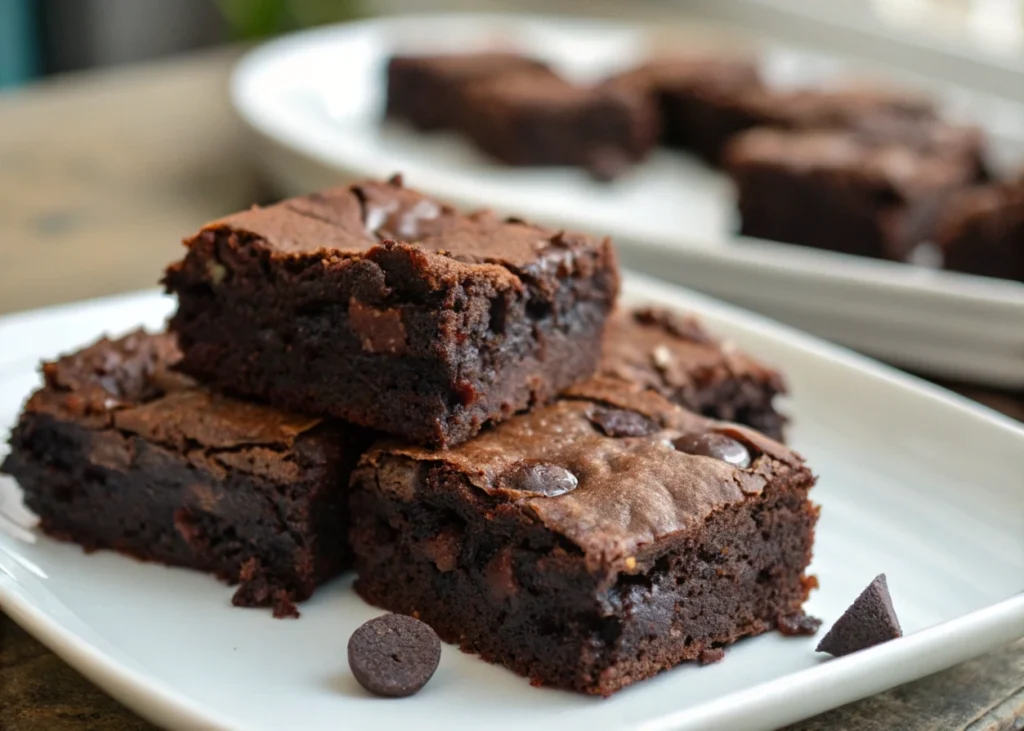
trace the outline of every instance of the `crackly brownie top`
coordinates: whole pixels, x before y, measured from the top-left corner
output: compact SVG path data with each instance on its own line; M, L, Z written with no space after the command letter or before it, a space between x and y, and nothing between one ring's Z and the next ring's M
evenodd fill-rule
M909 197L921 192L943 189L966 182L974 176L975 170L958 156L940 156L917 150L910 145L873 140L851 131L787 131L768 128L757 128L736 136L726 150L726 167L738 175L750 167L773 167L797 173L826 174L859 181Z
M604 83L611 86L633 88L647 92L666 92L699 88L710 91L730 92L753 89L762 85L762 79L755 60L744 56L712 55L677 55L652 59L639 66L609 78Z
M389 59L389 68L415 68L430 72L456 82L467 81L478 78L520 70L547 70L549 66L540 60L510 51L484 51L464 53L416 55L396 54Z
M741 105L770 123L798 129L833 128L852 127L871 119L884 118L923 121L937 119L937 108L928 97L904 90L863 84L850 84L827 89L809 88L794 89L761 88L738 100Z
M515 219L502 219L487 211L464 214L425 195L405 187L399 175L386 182L368 181L287 200L268 207L255 207L208 224L186 245L193 247L201 238L235 234L245 237L254 246L278 258L302 257L328 260L359 257L381 245L409 246L426 254L436 266L453 265L492 267L497 276L533 269L557 269L560 262L566 262L586 253L609 252L611 243L579 234L546 229Z
M514 505L583 549L589 567L635 568L637 562L664 548L664 542L683 538L714 511L762 492L772 481L798 469L810 480L800 456L757 432L736 425L709 420L679 408L652 391L638 391L618 379L596 378L573 389L571 396L513 417L452 450L437 451L391 442L380 443L362 458L363 470L376 468L391 457L444 466L463 474L472 487ZM380 478L376 482L395 499L410 500L408 480Z
M721 342L710 335L696 318L683 316L667 310L655 308L641 308L630 311L618 312L609 321L604 342L604 350L599 375L617 378L641 388L652 389L663 394L699 387L705 383L726 378L747 378L768 384L777 392L785 392L785 385L780 374L742 353L730 344Z
M33 394L25 408L25 415L44 414L98 431L107 430L140 437L173 450L203 455L208 451L257 449L256 458L292 448L298 439L320 425L321 419L296 415L218 395L197 386L193 380L172 369L181 356L172 334L149 334L139 330L117 340L103 339L74 353L43 365L44 387ZM315 458L315 439L306 439L304 455ZM251 468L267 460L229 460ZM280 473L290 472L295 465L281 465Z
M507 105L519 108L539 108L550 111L580 108L580 106L601 103L611 103L629 106L639 106L645 102L645 97L637 90L625 86L576 84L553 73L538 73L534 71L520 71L512 73L489 77L469 84L465 88L465 95L472 105L481 105L485 111L496 112L490 107Z

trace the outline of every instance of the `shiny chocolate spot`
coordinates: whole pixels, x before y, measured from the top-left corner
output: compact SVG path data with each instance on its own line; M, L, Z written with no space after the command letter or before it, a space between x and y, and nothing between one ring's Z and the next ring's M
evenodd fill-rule
M740 442L728 436L712 432L685 434L674 441L673 445L677 450L689 454L714 458L739 468L744 469L749 467L751 463L750 451Z
M554 464L543 462L522 462L503 477L504 486L508 489L534 493L547 497L554 497L573 491L578 485L578 478L566 468Z
M601 431L606 435L612 437L638 437L650 435L659 430L658 425L652 420L638 412L620 409L599 408L592 411L588 416L589 420Z

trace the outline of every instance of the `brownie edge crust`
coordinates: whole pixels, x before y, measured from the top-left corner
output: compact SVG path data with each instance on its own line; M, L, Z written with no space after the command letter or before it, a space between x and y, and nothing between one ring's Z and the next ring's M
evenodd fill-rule
M370 438L361 430L304 416L298 416L212 394L171 368L181 356L171 335L148 335L140 331L115 341L104 340L43 366L45 385L30 397L10 438L11 451L0 470L15 477L24 491L26 505L39 516L41 530L52 537L80 544L85 550L112 549L139 559L202 570L238 587L232 602L240 606L273 606L276 617L298 615L293 603L310 597L316 586L349 566L346 486L351 469Z
M359 577L355 588L369 603L423 619L445 639L542 684L604 696L688 660L710 661L735 640L774 629L779 622L797 615L815 581L803 573L810 559L818 508L807 499L814 478L797 455L762 435L739 426L708 420L676 407L651 391L639 393L611 379L596 379L574 390L577 395L517 416L453 450L437 452L386 441L368 450L353 476L351 537ZM701 444L725 444L736 464L701 453Z

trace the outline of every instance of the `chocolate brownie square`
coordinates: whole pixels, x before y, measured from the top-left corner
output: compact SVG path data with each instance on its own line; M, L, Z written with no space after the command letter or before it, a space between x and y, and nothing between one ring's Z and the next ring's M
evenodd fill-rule
M650 389L682 407L715 419L736 422L755 429L782 442L785 419L772 404L776 396L786 392L785 383L780 373L711 336L698 320L661 309L642 308L618 313L610 321L605 342L605 352L599 372L601 376L618 379L642 389Z
M149 335L139 331L118 340L104 340L43 366L45 385L30 397L10 438L11 452L0 469L16 478L24 492L26 505L40 517L40 527L48 535L82 545L86 550L113 549L143 560L194 568L239 586L232 603L242 606L273 606L275 615L298 615L292 603L309 597L317 585L348 567L346 487L351 469L371 438L362 430L310 417L293 415L215 395L170 369L181 357L171 335Z
M536 227L517 220L501 220L486 212L464 215L392 180L386 183L367 182L240 213L208 225L186 242L188 255L169 268L164 282L180 301L170 326L179 334L184 355L182 369L219 389L262 399L287 411L334 416L425 444L449 447L473 436L482 426L549 399L597 369L606 317L614 304L620 282L614 252L608 240Z
M742 102L750 96L761 92L764 86L755 60L743 57L715 56L682 56L656 59L609 79L605 83L610 87L636 90L646 94L656 104L661 116L661 136L663 144L692 151L709 162L716 163L728 138L752 125L752 117Z
M606 695L686 661L719 659L723 648L741 638L799 624L802 604L816 581L806 574L819 509L807 499L815 479L798 455L751 429L703 418L620 380L598 378L574 388L569 396L515 417L449 451L433 451L397 442L380 442L365 454L352 480L352 541L358 575L356 590L373 605L417 617L431 625L443 639L530 678L532 683Z
M936 241L943 254L945 269L984 276L1002 278L1024 282L1024 176L1018 181L992 185L966 190L954 198L939 225Z
M386 116L407 121L417 128L425 131L455 128L460 120L461 94L466 85L471 82L522 71L551 74L550 69L543 62L516 53L495 51L473 53L429 55L396 55L390 58L387 65L387 89Z
M524 72L489 79L468 85L465 91L461 129L479 148L503 163L520 166L575 166L585 168L599 179L611 179L648 154L657 142L658 122L656 109L646 95L629 90L603 86L578 86L556 76Z
M879 142L852 131L792 132L765 128L742 133L729 146L725 164L737 187L742 235L821 248L849 254L904 261L916 245L931 236L935 218L949 194L973 180L976 172L973 162L957 154L945 155L917 150L910 145Z

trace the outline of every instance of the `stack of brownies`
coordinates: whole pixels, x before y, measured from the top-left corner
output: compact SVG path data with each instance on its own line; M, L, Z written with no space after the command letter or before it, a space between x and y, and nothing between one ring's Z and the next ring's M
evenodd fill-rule
M605 695L686 660L714 661L730 642L776 628L795 632L814 577L806 576L818 510L807 498L814 479L801 458L780 443L782 423L771 402L783 386L777 373L713 339L693 320L657 310L616 311L619 274L610 242L482 213L463 214L407 188L398 179L352 185L239 213L208 225L186 242L188 254L168 269L164 282L180 303L168 333L106 339L42 367L46 384L27 401L2 470L16 476L45 533L95 549L115 549L139 558L208 571L238 586L233 603L288 614L320 584L355 564L357 592L374 605L421 618L446 639L543 684Z

